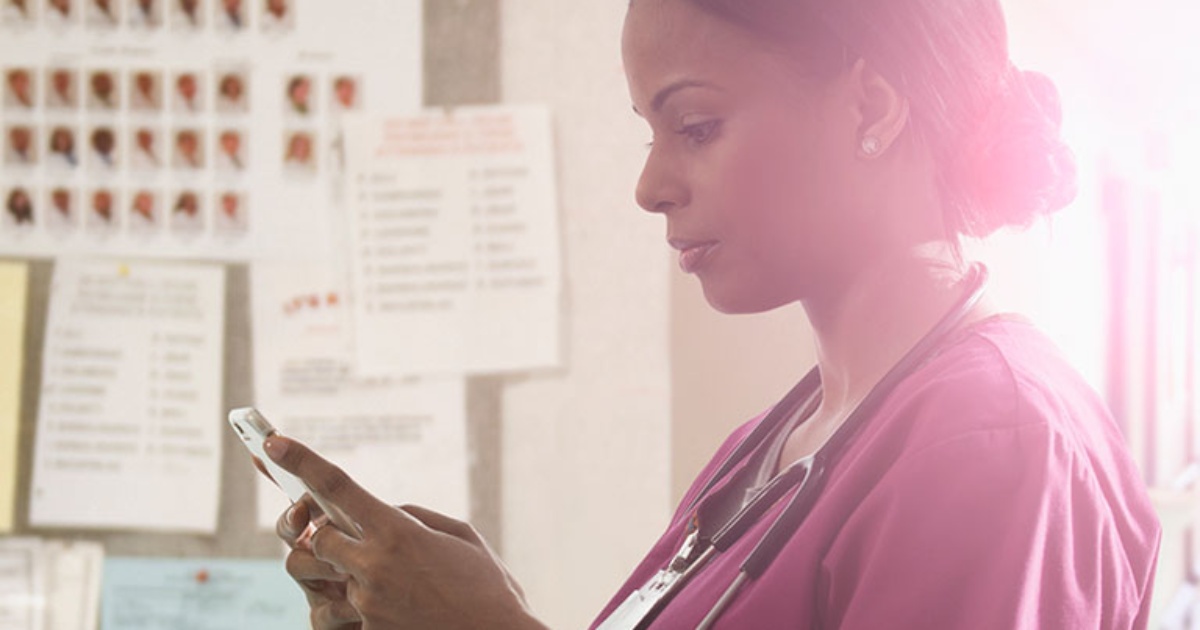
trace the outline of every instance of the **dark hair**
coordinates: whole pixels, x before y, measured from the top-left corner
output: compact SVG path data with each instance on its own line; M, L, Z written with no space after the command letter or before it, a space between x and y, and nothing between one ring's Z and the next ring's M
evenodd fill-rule
M948 228L959 234L983 236L1005 226L1024 226L1069 204L1076 192L1074 156L1060 138L1061 114L1058 93L1052 81L1040 73L1018 70L1009 60L1005 22L998 0L689 0L701 8L737 24L787 49L801 51L806 67L819 74L833 75L861 57L910 101L912 130L929 148L936 162Z

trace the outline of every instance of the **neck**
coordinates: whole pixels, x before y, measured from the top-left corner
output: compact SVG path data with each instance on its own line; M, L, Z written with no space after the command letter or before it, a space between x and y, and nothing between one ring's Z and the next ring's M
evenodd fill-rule
M815 335L823 391L822 412L837 416L846 413L858 404L891 367L961 300L968 289L960 282L967 270L949 244L926 245L880 259L854 274L834 293L805 301L804 306ZM966 317L968 321L986 315L987 307L979 305Z

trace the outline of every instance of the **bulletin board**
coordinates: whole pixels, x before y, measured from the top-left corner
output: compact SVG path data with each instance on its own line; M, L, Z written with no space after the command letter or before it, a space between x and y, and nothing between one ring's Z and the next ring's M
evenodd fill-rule
M224 433L222 446L220 507L216 534L199 536L166 533L31 529L28 524L29 486L32 465L50 284L54 261L41 257L22 258L0 253L0 257L29 262L29 291L26 322L19 445L18 486L15 535L30 535L101 542L111 556L142 557L279 558L281 545L273 535L258 528L255 521L256 474L231 431ZM496 0L423 1L423 101L426 106L451 107L461 105L493 103L499 101L499 9ZM503 376L476 376L468 379L466 387L467 436L470 466L470 519L489 541L500 543L500 405ZM226 409L254 404L249 267L242 262L226 262L225 331L223 365L222 406Z

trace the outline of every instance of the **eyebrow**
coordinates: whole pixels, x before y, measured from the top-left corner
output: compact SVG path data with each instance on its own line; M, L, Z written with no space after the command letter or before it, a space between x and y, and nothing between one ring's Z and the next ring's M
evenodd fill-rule
M657 92L653 98L651 104L652 111L658 112L672 95L684 89L700 87L708 88L716 90L721 90L717 86L703 81L692 79L682 79L668 85ZM635 105L633 110L640 114Z

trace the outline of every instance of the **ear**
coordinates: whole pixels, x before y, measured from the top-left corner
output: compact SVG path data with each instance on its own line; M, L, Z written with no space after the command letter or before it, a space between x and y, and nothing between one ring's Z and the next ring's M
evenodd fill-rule
M875 159L885 154L894 144L908 124L910 110L908 101L881 75L869 66L860 57L849 71L849 78L857 106L859 119L857 155L862 159Z

